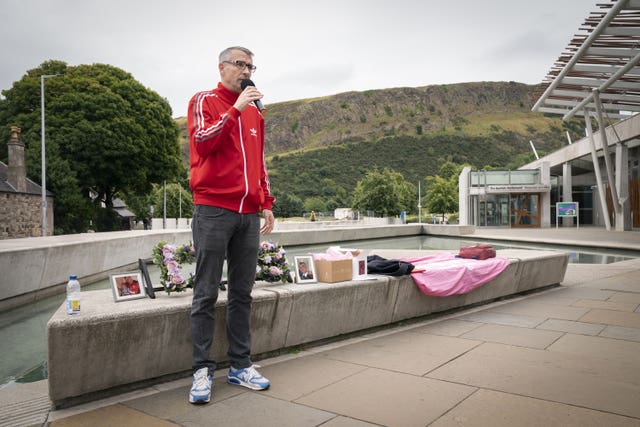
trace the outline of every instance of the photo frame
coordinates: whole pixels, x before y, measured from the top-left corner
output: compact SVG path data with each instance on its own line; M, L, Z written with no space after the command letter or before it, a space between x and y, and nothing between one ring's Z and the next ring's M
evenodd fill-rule
M155 293L155 289L152 284L147 266L149 264L154 262L143 259L138 259L139 268L143 276L145 287L147 292L147 296L152 299L156 299Z
M317 283L317 278L315 266L312 255L307 255L305 256L294 256L295 268L295 275L296 283Z
M111 274L110 277L110 281L115 301L118 302L135 299L144 298L147 296L146 290L141 273L137 271L135 272L130 272Z

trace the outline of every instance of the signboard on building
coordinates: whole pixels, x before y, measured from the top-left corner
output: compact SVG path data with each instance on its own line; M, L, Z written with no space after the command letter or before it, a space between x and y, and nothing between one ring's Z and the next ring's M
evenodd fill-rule
M564 217L575 217L577 226L579 229L579 218L578 214L579 210L579 202L556 202L556 229L558 226L559 218Z
M546 192L550 191L551 187L550 185L540 184L524 184L520 185L507 184L503 185L486 185L486 193L490 194L505 193L535 193Z

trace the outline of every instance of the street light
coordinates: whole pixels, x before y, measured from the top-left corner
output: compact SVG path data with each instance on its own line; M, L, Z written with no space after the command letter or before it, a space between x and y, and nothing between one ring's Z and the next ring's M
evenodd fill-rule
M42 213L42 236L46 236L46 230L47 226L46 213L47 206L46 195L46 156L45 149L46 145L45 138L45 106L44 83L45 78L59 76L62 74L54 74L50 75L40 75L41 85L41 179L42 191L41 195Z
M421 223L421 191L420 180L418 183L418 205L417 203L418 211L418 223Z

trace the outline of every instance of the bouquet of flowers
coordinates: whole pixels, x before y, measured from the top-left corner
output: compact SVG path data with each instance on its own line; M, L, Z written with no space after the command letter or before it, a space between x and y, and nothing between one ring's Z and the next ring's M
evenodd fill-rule
M256 280L263 280L269 282L292 282L291 270L285 256L286 252L284 248L275 243L269 242L262 242L259 249L258 257L258 261L256 269Z
M195 260L195 250L191 242L188 244L177 246L169 244L164 241L160 241L153 249L152 257L154 264L159 266L161 274L161 283L167 293L184 291L188 288L193 288L194 280L194 274L189 272L189 276L185 278L181 271L182 263L193 263Z

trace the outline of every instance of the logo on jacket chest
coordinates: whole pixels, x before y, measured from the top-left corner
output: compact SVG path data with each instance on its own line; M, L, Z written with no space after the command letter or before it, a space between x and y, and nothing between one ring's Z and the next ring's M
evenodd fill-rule
M257 137L257 130L254 128L250 128L250 132L251 136L256 137Z

